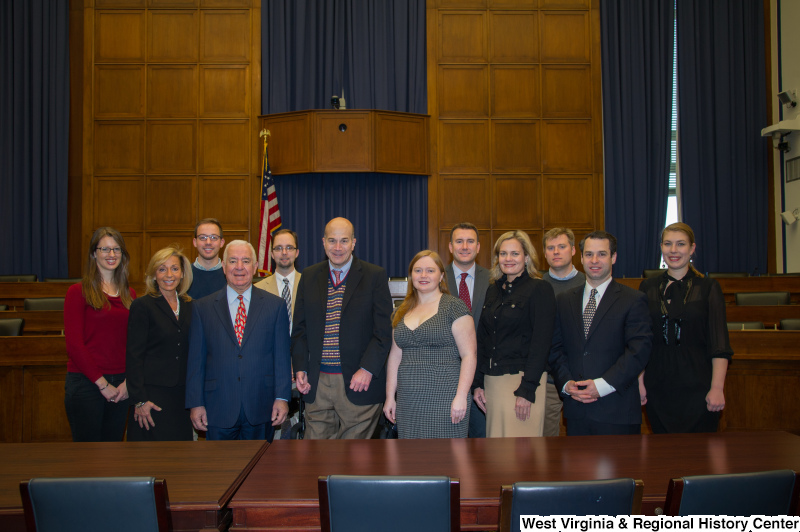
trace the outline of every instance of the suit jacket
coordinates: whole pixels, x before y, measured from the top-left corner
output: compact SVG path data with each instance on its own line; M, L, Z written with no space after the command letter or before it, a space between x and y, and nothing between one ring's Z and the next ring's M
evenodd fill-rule
M277 284L277 279L274 274L254 284L255 286L272 294L277 296L282 297L283 286L281 286L279 291ZM292 307L292 316L294 316L295 306L301 274L299 271L295 271L295 275L292 292L291 309Z
M276 398L291 399L290 343L288 329L288 317L284 300L253 286L250 304L241 345L237 341L228 305L226 288L194 303L187 375L186 408L205 406L209 425L225 428L233 427L237 422L241 406L251 425L267 423L269 432L273 404Z
M340 322L339 339L340 359L347 397L353 404L360 405L376 404L385 401L385 364L391 344L391 320L392 304L386 271L381 267L365 262L354 256L346 281ZM323 337L326 318L328 281L330 274L329 262L326 260L305 269L299 284L292 329L292 358L294 371L306 371L312 388L304 398L306 402L314 403L320 371ZM373 374L368 390L360 392L350 391L349 384L352 377L361 367Z
M475 279L473 290L472 313L475 325L477 331L482 309L485 299L486 293L490 283L490 271L476 264ZM451 262L445 269L448 288L453 296L458 297L459 290L460 278L457 280L454 273L454 266Z
M128 325L126 356L126 375L128 392L133 403L149 400L146 392L145 385L172 387L185 385L190 329L193 305L193 301L180 301L180 312L178 320L167 301L162 296L154 297L148 295L136 299L131 303Z
M652 344L651 321L644 294L612 280L599 303L587 337L584 337L582 305L584 286L568 290L557 297L556 309L557 313L552 348L549 359L556 386L560 392L569 380L605 379L616 391L592 403L584 404L569 398L564 398L564 415L568 418L587 418L601 423L632 424L641 424L641 408L637 378L648 362Z

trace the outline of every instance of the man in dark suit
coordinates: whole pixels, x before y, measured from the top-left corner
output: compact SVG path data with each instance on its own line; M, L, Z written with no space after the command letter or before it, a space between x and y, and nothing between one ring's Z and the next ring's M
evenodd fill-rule
M604 231L596 231L587 235L580 244L586 281L584 286L568 290L557 297L557 317L552 349L549 359L557 387L564 395L564 415L567 419L567 435L624 434L639 434L641 426L641 403L639 393L638 378L649 360L652 342L651 324L645 294L617 283L612 278L612 266L616 260L616 237Z
M306 439L350 439L371 437L377 423L385 397L385 364L391 344L391 299L386 271L382 268L358 259L353 254L356 241L352 224L344 218L335 218L326 225L323 243L328 260L305 268L298 287L292 333L292 358L298 391L305 394L306 412Z
M187 373L186 407L191 409L191 420L196 430L207 431L208 440L247 439L272 439L275 426L279 426L286 418L291 390L290 345L288 316L285 303L282 299L252 286L252 279L257 267L255 250L249 243L239 240L229 243L224 252L223 266L227 282L226 288L194 303Z
M475 261L480 249L477 226L467 222L463 222L455 225L451 230L449 248L454 260L445 269L448 288L452 295L463 300L472 313L477 333L482 308L489 283L489 271L479 265ZM470 413L468 436L473 438L486 436L486 417L473 400Z

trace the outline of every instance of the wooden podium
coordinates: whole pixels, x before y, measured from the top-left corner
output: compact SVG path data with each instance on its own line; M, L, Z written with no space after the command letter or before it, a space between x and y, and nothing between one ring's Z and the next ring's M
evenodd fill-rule
M424 115L376 110L309 110L260 116L261 127L269 130L269 160L272 173L276 175L304 173L340 172L373 172L399 174L430 175L429 164L429 138L428 115Z

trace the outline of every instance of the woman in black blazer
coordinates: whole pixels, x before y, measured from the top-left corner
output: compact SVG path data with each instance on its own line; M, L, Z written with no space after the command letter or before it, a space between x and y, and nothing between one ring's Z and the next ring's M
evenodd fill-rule
M167 247L153 254L146 271L146 295L137 299L131 306L128 327L126 371L131 402L135 404L128 426L128 441L176 441L193 439L193 430L188 411L185 407L185 387L192 307L191 299L186 293L192 282L191 264L177 247Z

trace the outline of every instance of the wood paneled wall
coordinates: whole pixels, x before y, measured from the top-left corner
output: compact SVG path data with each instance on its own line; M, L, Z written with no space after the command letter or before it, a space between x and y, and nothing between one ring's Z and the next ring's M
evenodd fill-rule
M541 256L541 237L547 229L557 226L571 226L578 240L593 229L603 227L603 197L599 9L598 0L429 0L427 9L428 95L431 130L432 178L429 185L429 239L448 258L449 231L456 222L469 221L478 226L482 249L477 261L489 267L492 244L501 233L514 228L528 232L540 255L540 267L546 264Z
M83 104L72 108L81 114L73 117L70 172L73 188L81 191L70 198L71 213L81 212L81 244L70 248L71 274L80 275L73 265L84 259L86 246L95 227L109 224L122 232L132 257L130 272L132 281L139 281L153 251L177 241L193 259L191 242L194 225L200 218L217 217L223 224L227 242L240 237L247 240L255 229L260 192L258 122L260 107L260 0L89 0L83 3L74 0L71 32L73 70L72 101ZM73 142L78 134L83 142Z

